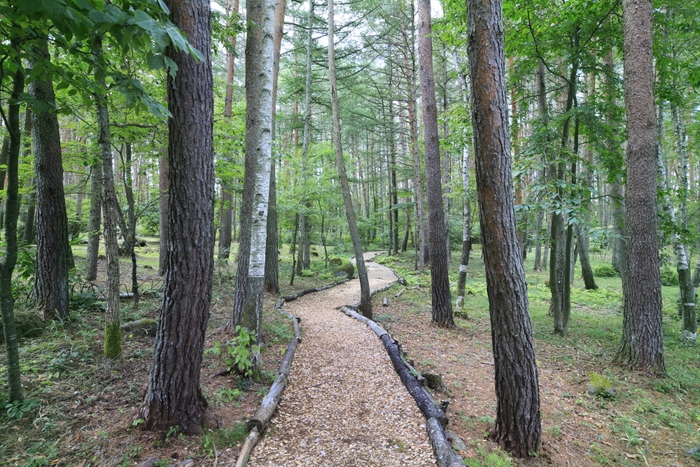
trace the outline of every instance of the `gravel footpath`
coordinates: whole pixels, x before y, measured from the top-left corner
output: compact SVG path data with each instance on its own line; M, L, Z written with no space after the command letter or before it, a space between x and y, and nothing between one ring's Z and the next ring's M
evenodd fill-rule
M372 331L363 324L341 313L336 307L359 302L359 281L355 279L337 287L306 295L283 306L285 310L301 318L303 340L296 352L291 371L289 383L282 397L278 410L266 434L252 452L248 465L273 467L292 466L336 467L343 466L435 466L435 460L425 427L425 420L393 369L391 362L381 342ZM396 281L392 270L368 260L367 265L371 290L376 290ZM371 258L375 254L369 253L365 258Z

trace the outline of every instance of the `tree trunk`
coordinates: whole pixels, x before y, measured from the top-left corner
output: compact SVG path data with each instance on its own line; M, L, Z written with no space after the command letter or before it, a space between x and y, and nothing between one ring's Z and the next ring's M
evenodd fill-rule
M597 290L598 287L595 280L589 257L589 240L588 235L584 233L580 225L576 224L576 236L580 261L581 263L582 274L584 281L585 290Z
M36 214L36 185L35 178L33 177L28 180L29 193L27 195L26 212L24 215L24 229L22 233L22 241L28 245L36 243L36 230L35 226ZM23 156L25 160L31 160L32 156L32 114L31 109L27 108L25 112L24 128L23 135L24 140L23 145Z
M60 138L57 116L55 112L55 99L51 75L47 72L42 74L29 85L29 93L32 99L47 106L44 110L32 112L32 126L33 132L36 178L37 220L37 261L35 285L37 305L46 318L66 319L68 315L69 298L68 277L69 264L68 253L69 246L66 208L63 184L63 174ZM46 37L37 38L31 48L36 61L32 63L32 67L39 66L46 72L45 63L49 61L48 41Z
M679 315L682 323L680 339L692 342L697 340L697 324L695 298L695 290L690 272L689 263L686 246L682 241L680 234L676 231L671 233L671 241L676 259L676 266L679 282ZM662 154L662 145L659 143L657 158L657 175L659 182L659 192L664 194L662 201L662 208L674 226L680 224L679 229L685 228L682 220L677 224L676 214L669 196ZM658 120L658 126L659 142L663 140L663 120ZM679 208L679 217L683 215L683 210ZM660 110L659 115L664 115Z
M407 93L407 105L410 137L409 146L413 164L413 191L415 199L416 229L417 233L416 252L417 268L420 273L424 274L426 244L424 215L423 186L421 172L421 166L418 148L418 136L416 108L415 72L414 41L413 35L414 25L410 24L409 33L404 33L404 70L406 77ZM410 18L414 19L414 12L411 10ZM410 7L413 9L413 2Z
M169 236L169 210L170 170L169 156L167 152L162 152L159 158L159 223L160 227L159 244L159 275L163 276L166 274L168 253L167 245Z
M125 243L126 253L130 256L132 264L131 272L133 301L134 308L137 308L139 303L139 296L137 276L137 264L135 251L136 241L136 221L135 204L133 192L132 159L132 147L130 142L125 142L125 158L122 169L125 196L127 200L127 231L124 236L126 240Z
M462 307L464 304L465 291L470 251L472 246L471 227L471 208L469 198L470 158L469 135L464 127L463 134L464 139L462 151L462 178L463 190L462 201L463 205L462 218L463 223L462 230L462 250L460 262L457 289L456 307ZM460 73L459 77L461 90L465 105L468 109L469 94L468 89L468 79L466 74ZM457 62L457 54L455 54Z
M218 258L221 260L227 260L230 255L233 225L233 214L232 207L234 193L227 183L222 182L221 193L221 203L220 210L221 214ZM237 35L235 32L229 39L229 44L231 49L227 51L227 62L226 89L224 111L224 119L230 119L232 115L232 109L234 82L235 60L235 53L236 47ZM232 10L229 12L227 4L227 14L230 27L233 19L238 20L239 6L239 0L233 0L232 5Z
M472 88L472 120L474 132L477 184L479 199L484 258L491 320L497 402L495 427L492 436L504 448L521 457L537 455L541 447L541 425L538 380L531 326L528 309L527 291L521 253L518 242L514 211L505 80L504 35L501 0L485 1L468 0L468 17L469 53Z
M3 119L6 123L9 135L7 159L7 184L5 196L4 243L5 251L3 256L0 260L0 311L2 316L3 330L5 343L8 392L8 402L21 402L24 398L21 382L21 374L17 335L14 317L14 303L12 287L12 277L18 254L17 223L19 211L18 178L18 169L21 144L20 117L20 96L24 90L24 72L21 62L17 60L8 106L7 119L3 111ZM10 44L18 51L20 46L18 39L14 39Z
M640 369L653 374L665 374L665 365L663 355L662 307L658 240L657 235L657 185L656 162L658 141L657 137L653 87L654 83L652 5L651 0L623 0L624 64L625 103L628 124L626 209L627 217L629 285L623 292L625 296L621 345L615 360L626 366Z
M569 144L571 117L570 113L573 109L577 90L578 58L573 55L567 86L565 110L566 115L563 124L560 148L561 152L558 163L551 159L550 165L552 177L552 183L556 185L555 204L552 216L550 263L550 288L552 297L550 307L550 312L553 316L554 322L554 332L558 334L567 334L570 316L570 293L571 277L570 272L572 237L571 227L564 229L568 219L563 215L564 207L569 203L565 198L565 193L562 184L566 185L566 168L565 157ZM578 45L578 29L572 41L576 49ZM573 169L572 174L575 178L575 162L572 162Z
M424 139L426 158L426 173L429 210L430 246L432 288L432 322L442 327L454 327L449 278L449 259L447 248L442 197L441 171L434 77L432 59L432 35L430 11L430 0L418 0L418 13L419 23L418 36L423 119Z
M91 167L91 183L90 206L90 215L88 227L89 234L88 238L86 266L86 272L85 279L89 281L94 281L97 277L97 270L99 253L100 233L102 218L102 159L95 159Z
M175 426L186 434L200 434L207 417L207 404L200 386L200 373L206 328L208 323L211 295L214 249L214 178L213 155L213 87L211 67L211 13L209 0L173 0L169 3L171 21L185 33L189 41L205 57L202 61L183 52L168 49L168 56L176 63L178 70L176 78L168 75L168 103L172 117L169 121L169 154L171 187L169 201L169 211L178 214L169 216L168 254L163 299L154 351L154 360L149 379L148 389L141 415L148 429L163 431Z
M105 309L104 354L107 359L121 359L123 354L122 343L122 331L120 325L120 281L119 250L117 238L117 220L118 202L115 191L109 117L107 103L106 89L105 74L106 65L104 60L102 39L100 35L95 35L93 45L93 54L97 63L95 78L100 85L101 92L95 93L96 111L96 118L98 126L98 143L102 165L102 207L104 215L104 233L107 262L107 272L105 294L106 302Z
M274 67L274 23L275 3L269 0L254 0L247 3L248 35L246 45L246 155L238 270L232 325L241 325L260 339L262 330L262 301L264 282L267 216L268 212L270 172L271 168L272 94Z
M265 291L274 294L279 294L279 246L277 200L276 191L276 175L275 162L273 158L270 169L270 188L269 205L267 221L267 238L265 258ZM274 26L274 66L272 99L271 138L273 142L276 138L276 108L281 46L286 8L286 0L281 0L276 4Z
M372 309L369 283L356 219L343 154L341 135L339 101L336 80L334 45L334 10L333 0L328 1L328 50L329 80L331 97L332 117L332 139L335 155L335 159L345 207L346 216L355 254L356 263L361 290L360 309L362 315L372 320Z

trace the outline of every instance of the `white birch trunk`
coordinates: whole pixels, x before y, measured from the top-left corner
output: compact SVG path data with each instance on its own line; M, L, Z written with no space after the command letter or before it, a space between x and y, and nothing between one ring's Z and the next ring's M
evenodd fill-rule
M256 61L257 73L253 82L247 82L245 86L253 86L254 100L248 102L247 119L253 133L247 141L246 151L254 151L256 162L251 218L251 232L248 276L244 308L243 325L249 330L254 330L259 341L261 337L262 327L262 313L268 214L272 147L272 97L274 66L274 24L275 0L251 0L247 6L248 20L253 22L256 31L248 36L248 40L259 41L251 47L252 54L248 58ZM250 78L252 74L246 73L246 79ZM246 67L253 65L247 61Z

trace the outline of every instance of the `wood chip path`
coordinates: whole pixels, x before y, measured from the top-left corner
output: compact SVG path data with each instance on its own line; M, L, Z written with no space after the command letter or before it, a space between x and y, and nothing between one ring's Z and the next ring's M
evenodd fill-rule
M436 465L425 426L425 420L394 370L382 343L370 329L335 308L359 302L359 281L355 279L337 287L306 295L283 306L285 310L301 318L303 340L297 350L292 366L289 383L283 394L277 413L264 437L252 452L248 465L253 467L314 466L344 467L387 466L407 467ZM371 289L375 291L397 280L391 270L372 261L366 261ZM375 256L369 252L366 258Z

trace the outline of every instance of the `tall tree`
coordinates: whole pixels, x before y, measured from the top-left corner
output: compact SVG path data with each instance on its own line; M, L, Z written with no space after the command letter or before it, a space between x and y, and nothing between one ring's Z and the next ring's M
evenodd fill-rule
M666 373L663 352L662 307L659 250L657 234L657 182L656 163L658 144L653 90L654 84L653 41L652 18L653 12L651 0L623 0L625 106L627 117L628 139L626 152L627 170L626 211L626 223L628 238L628 284L623 290L624 297L623 328L621 344L615 360L621 364L655 374Z
M29 93L32 99L40 105L32 112L32 122L35 162L37 210L37 261L35 286L37 304L46 318L54 318L65 319L68 315L69 295L68 282L69 260L69 250L67 216L63 183L61 144L51 72L48 42L46 36L39 36L31 45L30 62L36 76L29 86Z
M541 427L538 379L530 319L528 310L527 289L515 222L505 81L504 32L501 0L468 0L468 48L472 89L472 122L474 133L477 187L478 191L484 256L491 323L495 370L495 384L497 399L497 411L493 438L507 450L520 457L536 455L541 447Z
M339 177L347 221L353 245L360 284L360 312L367 318L372 318L372 308L369 283L363 255L363 251L356 219L350 188L343 157L340 120L340 112L335 63L335 39L334 4L333 0L329 0L328 5L328 55L329 75L332 115L332 139L335 155L335 159Z
M86 255L86 269L85 280L94 281L97 276L98 259L99 255L100 229L102 222L102 160L99 158L95 158L91 165L90 176L91 183L90 206L90 210L88 226L88 241Z
M20 367L18 338L14 318L14 302L12 290L12 278L18 255L17 222L19 211L18 178L18 170L21 142L20 119L20 96L24 91L25 76L20 57L16 58L7 115L0 106L3 122L9 133L9 139L6 175L7 180L4 227L4 253L0 261L0 312L2 316L3 330L7 360L8 402L22 401L24 397L21 382L21 371ZM21 43L16 37L10 43L18 51Z
M265 259L265 291L274 294L279 294L279 244L276 175L276 165L273 157L271 162L270 173L270 188L269 205L267 221L267 237ZM276 139L276 115L281 46L283 36L284 20L286 9L286 0L279 0L275 9L274 32L274 67L272 93L271 141Z
M244 202L250 204L249 218L240 220L249 224L250 232L248 266L246 281L241 324L255 335L258 340L262 338L262 321L265 261L272 147L272 116L274 60L274 28L275 0L249 0L247 4L247 18L250 25L246 42L246 170L243 196Z
M169 136L168 155L170 167L170 186L169 209L171 213L169 219L168 256L162 305L155 344L153 365L150 374L147 394L141 412L146 428L154 430L166 430L174 426L184 433L199 433L206 420L207 404L200 387L200 374L205 334L210 310L214 247L213 97L213 83L211 67L211 9L209 0L174 0L169 3L171 21L186 34L190 44L201 53L200 59L169 46L167 55L177 66L177 76L168 75L167 84L169 109L172 115L169 121Z
M117 359L122 358L122 333L120 325L120 283L119 250L117 235L117 213L119 206L116 195L113 171L113 162L107 97L105 93L107 89L105 75L105 63L101 35L96 33L93 43L93 52L96 64L96 81L98 88L95 94L96 113L98 128L98 143L102 165L101 169L102 179L100 185L103 189L100 197L104 214L104 232L107 263L107 273L105 295L106 300L105 311L104 354L106 358Z
M420 71L421 97L423 116L424 143L425 147L427 189L429 209L429 225L432 290L432 322L443 327L454 327L449 279L449 257L447 249L443 205L440 156L434 76L432 58L432 36L430 5L430 0L418 0L418 40Z
M222 182L221 195L221 214L220 225L219 248L218 256L220 260L229 258L232 239L233 221L233 190L227 184ZM237 27L228 39L230 49L227 50L226 85L224 112L224 119L230 119L232 115L232 109L234 85L235 57L236 53L237 33ZM234 22L238 21L239 6L240 0L234 0L231 3L227 2L226 7L226 11L228 18L228 26L230 30L234 27Z

